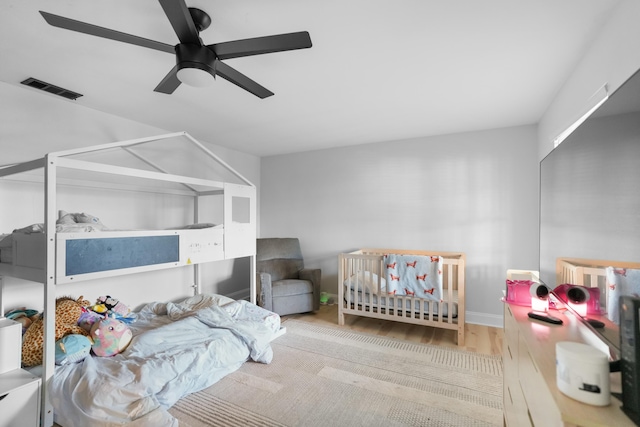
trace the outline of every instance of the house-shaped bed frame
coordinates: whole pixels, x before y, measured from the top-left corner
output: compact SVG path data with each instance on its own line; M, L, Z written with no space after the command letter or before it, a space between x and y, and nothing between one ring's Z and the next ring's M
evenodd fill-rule
M13 233L12 263L0 263L0 317L4 315L2 300L3 277L14 277L44 284L44 324L45 330L41 406L41 426L53 425L53 412L47 396L47 384L54 372L55 285L154 270L192 265L194 277L194 293L200 293L200 263L250 256L250 301L256 303L255 265L256 243L256 187L206 147L185 132L157 136L50 153L39 159L19 164L0 167L0 178L41 182L44 188L44 232L29 234ZM66 184L113 190L135 191L184 196L193 204L193 222L177 229L91 232L56 232L58 186ZM211 205L222 212L222 224L202 224L200 218L202 211Z

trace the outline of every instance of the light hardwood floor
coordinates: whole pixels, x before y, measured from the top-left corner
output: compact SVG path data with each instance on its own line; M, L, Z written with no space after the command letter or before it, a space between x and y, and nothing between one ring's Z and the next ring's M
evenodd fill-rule
M465 332L466 337L464 346L458 347L456 343L457 331L414 325L398 322L347 315L344 327L361 332L379 335L415 342L453 347L463 350L492 355L502 355L503 329L466 323ZM292 315L282 317L284 324L289 318L307 322L338 326L338 305L323 305L318 312Z

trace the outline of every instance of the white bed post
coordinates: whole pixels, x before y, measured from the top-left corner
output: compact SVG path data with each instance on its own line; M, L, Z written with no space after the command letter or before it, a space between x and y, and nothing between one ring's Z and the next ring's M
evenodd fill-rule
M256 255L251 255L250 258L250 302L257 305L258 304L257 300L256 277Z
M5 314L4 309L3 299L4 285L4 276L0 275L0 318L3 318Z
M55 345L55 268L56 204L56 158L48 155L45 158L44 172L45 198L44 215L45 213L46 258L44 292L44 331L43 354L43 368L41 398L41 426L46 427L53 426L53 408L49 399L47 390L54 373Z
M199 264L196 264L193 266L194 270L194 279L193 290L194 296L198 295L202 292L201 287L201 273ZM194 197L194 211L193 218L195 224L199 223L199 200L200 196L196 194Z

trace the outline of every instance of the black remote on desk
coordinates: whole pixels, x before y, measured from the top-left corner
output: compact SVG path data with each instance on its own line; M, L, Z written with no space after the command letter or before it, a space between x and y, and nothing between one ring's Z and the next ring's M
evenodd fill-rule
M564 322L560 319L549 315L540 314L533 312L529 312L527 317L534 319L553 324L561 325Z

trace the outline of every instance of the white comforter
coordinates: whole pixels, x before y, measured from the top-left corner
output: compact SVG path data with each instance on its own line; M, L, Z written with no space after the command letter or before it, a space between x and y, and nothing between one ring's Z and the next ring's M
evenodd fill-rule
M122 354L111 357L89 357L82 363L57 367L50 385L50 394L56 422L66 427L81 426L104 427L117 425L142 426L178 426L177 421L167 411L176 401L187 394L204 389L238 368L248 359L269 364L273 355L270 342L279 326L279 317L246 301L236 301L223 307L213 304L204 307L200 304L151 303L138 312L138 318L131 326L135 338Z

